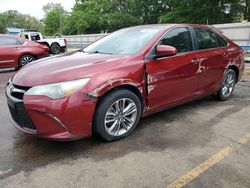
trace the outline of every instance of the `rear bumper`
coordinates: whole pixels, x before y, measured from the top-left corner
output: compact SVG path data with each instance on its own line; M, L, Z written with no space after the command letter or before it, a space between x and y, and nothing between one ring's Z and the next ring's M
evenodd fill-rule
M37 96L24 96L23 101L17 100L11 96L8 87L6 89L6 93L8 105L10 109L10 117L13 125L19 130L27 134L52 140L65 141L78 139L88 137L92 135L92 120L96 103L96 101L92 99L87 98L82 94L78 93L68 98L57 100L52 100L45 97Z
M38 59L44 58L49 56L49 52L47 51L45 52L44 52L38 55L37 56Z

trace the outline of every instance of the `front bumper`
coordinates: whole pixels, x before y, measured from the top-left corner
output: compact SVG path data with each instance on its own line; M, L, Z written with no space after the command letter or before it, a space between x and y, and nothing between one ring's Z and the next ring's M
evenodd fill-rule
M52 140L64 141L65 140L73 140L91 136L92 134L92 120L96 103L96 99L90 99L81 92L76 93L70 97L62 99L56 100L52 100L46 97L40 96L23 96L23 99L19 99L12 96L12 90L9 84L6 88L6 93L12 124L18 129L24 133L41 137Z

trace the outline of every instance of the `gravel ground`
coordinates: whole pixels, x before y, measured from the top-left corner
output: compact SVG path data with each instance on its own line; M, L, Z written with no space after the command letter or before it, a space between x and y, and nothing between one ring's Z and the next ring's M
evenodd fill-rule
M10 76L16 72L5 70L0 72L0 117L1 121L0 132L0 187L24 187L28 188L41 187L111 187L165 187L201 164L215 154L227 146L238 145L222 160L211 166L205 171L185 184L186 187L250 187L250 143L247 139L242 143L238 140L250 132L250 76L244 76L243 81L238 84L232 98L225 102L219 102L212 99L210 97L183 105L142 119L138 127L132 135L126 139L111 143L106 143L95 137L73 142L54 142L24 135L12 127L8 116L7 107L3 89Z

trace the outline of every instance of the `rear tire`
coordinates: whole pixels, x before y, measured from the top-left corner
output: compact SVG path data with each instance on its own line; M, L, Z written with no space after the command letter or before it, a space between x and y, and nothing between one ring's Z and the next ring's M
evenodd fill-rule
M142 108L141 102L138 96L134 93L129 90L125 89L118 89L120 90L115 90L104 97L101 101L97 107L94 118L93 129L94 132L106 141L114 141L119 140L126 137L131 134L136 127L138 123L141 116Z
M50 50L52 54L59 54L61 50L61 48L59 44L55 43L51 45Z
M222 84L219 90L216 95L216 97L218 100L225 101L229 99L231 97L235 87L236 83L236 74L234 70L230 69L228 70L227 70L224 76Z
M18 69L19 69L31 62L35 60L35 57L31 55L24 55L20 57L18 64Z

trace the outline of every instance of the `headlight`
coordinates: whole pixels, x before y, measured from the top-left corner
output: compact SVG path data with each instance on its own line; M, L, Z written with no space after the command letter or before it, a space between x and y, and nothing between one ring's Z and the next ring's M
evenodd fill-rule
M78 90L82 88L87 84L90 79L88 78L83 78L85 79L80 79L76 80L63 82L59 83L55 83L46 85L42 85L33 87L26 92L25 95L36 95L45 96L49 97L53 99L59 99L70 96L71 95Z

